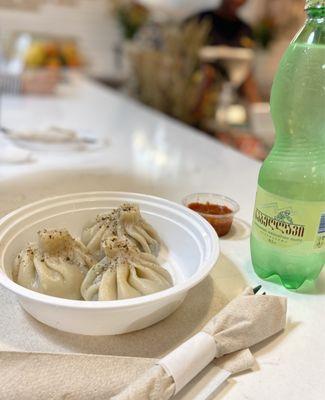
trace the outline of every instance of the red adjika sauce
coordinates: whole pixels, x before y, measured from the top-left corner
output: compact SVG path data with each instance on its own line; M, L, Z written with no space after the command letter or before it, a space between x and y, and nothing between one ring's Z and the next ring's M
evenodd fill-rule
M188 204L188 207L192 210L199 213L211 224L218 234L218 236L224 236L229 232L232 225L233 219L233 210L232 210L226 206L216 204L212 204L208 202L206 203L200 203L196 202Z

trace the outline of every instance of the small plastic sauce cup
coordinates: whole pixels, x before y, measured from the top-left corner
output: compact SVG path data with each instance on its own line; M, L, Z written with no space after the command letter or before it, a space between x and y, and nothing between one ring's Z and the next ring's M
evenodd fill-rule
M224 236L230 231L233 221L234 215L238 212L240 208L237 202L227 197L221 195L209 193L197 193L186 196L183 200L183 205L197 212L211 224L217 233L219 237Z

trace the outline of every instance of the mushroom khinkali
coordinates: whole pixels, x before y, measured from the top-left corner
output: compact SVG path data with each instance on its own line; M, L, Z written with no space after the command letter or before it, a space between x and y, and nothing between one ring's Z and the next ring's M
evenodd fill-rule
M141 252L135 244L126 237L116 237L114 236L103 241L102 245L106 256L89 270L81 286L81 291L82 295L85 300L109 300L126 299L151 294L168 288L172 286L172 279L168 271L160 266L155 256L150 254Z
M15 260L12 272L13 280L17 283L27 288L44 294L71 299L81 299L80 286L87 272L95 263L95 261L86 248L81 242L71 237L67 230L43 230L38 233L38 244L32 244L21 251Z
M126 203L111 211L110 213L98 215L94 221L84 228L82 235L82 240L89 251L96 255L97 259L101 259L104 255L104 253L101 245L102 241L113 236L121 237L125 236L129 238L142 252L155 255L158 255L161 241L158 235L152 226L145 221L141 215L138 205Z

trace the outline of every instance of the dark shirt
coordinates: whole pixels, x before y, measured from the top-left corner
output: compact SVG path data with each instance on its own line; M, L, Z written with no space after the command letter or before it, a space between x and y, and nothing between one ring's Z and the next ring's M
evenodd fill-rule
M251 27L239 18L237 16L233 19L227 19L219 14L215 11L205 11L191 18L191 20L204 21L210 21L211 29L207 45L225 45L233 47L251 47L252 42L253 38L253 33Z

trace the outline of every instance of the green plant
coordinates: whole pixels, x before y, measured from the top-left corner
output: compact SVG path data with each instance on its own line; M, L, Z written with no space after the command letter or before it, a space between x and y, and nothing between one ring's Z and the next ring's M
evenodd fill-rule
M123 35L125 39L132 40L141 27L146 23L149 17L149 13L148 9L139 3L131 0L127 1L114 0L113 5L113 11L116 16L122 31Z
M134 47L130 53L134 81L133 94L143 102L150 106L190 124L197 125L209 108L214 114L215 106L215 99L213 99L213 107L208 106L213 98L207 94L206 76L205 72L201 67L199 56L199 51L206 42L210 25L205 23L190 22L185 25L167 24L161 28L162 44L161 48ZM217 91L215 87L211 91L216 95Z

